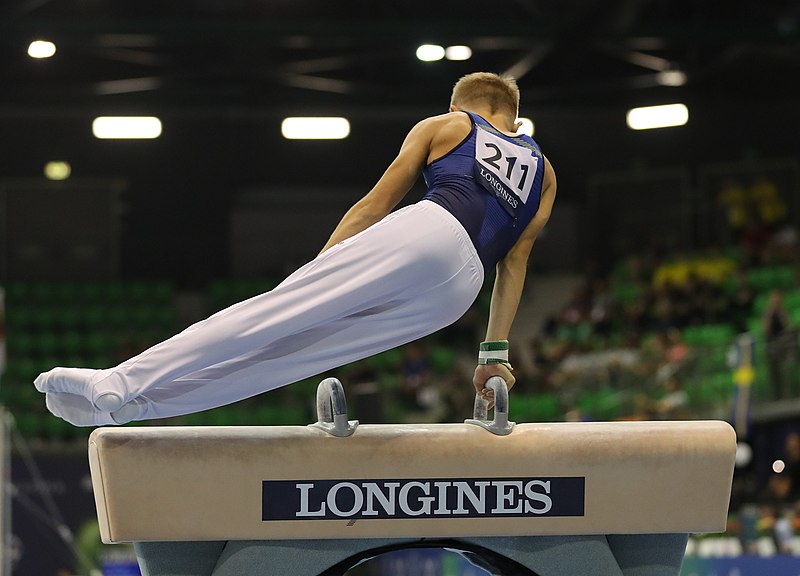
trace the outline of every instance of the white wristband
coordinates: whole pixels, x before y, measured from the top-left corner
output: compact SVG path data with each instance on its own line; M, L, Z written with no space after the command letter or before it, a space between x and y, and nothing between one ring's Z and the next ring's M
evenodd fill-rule
M509 360L509 344L507 340L501 341L490 341L482 342L479 347L478 364L507 364Z

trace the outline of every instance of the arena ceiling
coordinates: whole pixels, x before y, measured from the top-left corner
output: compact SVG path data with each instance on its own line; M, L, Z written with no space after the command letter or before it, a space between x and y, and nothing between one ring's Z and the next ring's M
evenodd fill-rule
M346 207L373 184L393 157L408 128L422 117L446 110L452 84L462 75L477 69L510 73L518 77L523 96L521 112L535 119L537 137L558 169L560 208L550 226L579 247L581 210L594 175L650 167L673 171L740 159L800 157L797 134L800 86L800 4L795 0L750 3L715 0L463 0L459 2L348 0L1 0L0 9L0 183L21 180L39 187L48 161L68 161L72 175L65 185L76 189L88 182L123 182L125 187L119 211L123 273L131 276L205 278L230 270L232 207L249 205L252 190L277 213L269 218L289 222L299 211L320 224L274 234L317 249ZM110 141L94 139L90 127L95 115L157 115L165 121L162 138L150 141ZM351 137L335 142L285 141L279 127L284 115L344 115L352 121ZM634 134L624 124L629 106L686 101L692 118L685 127ZM420 43L470 46L471 60L420 62L414 55ZM53 58L36 60L26 55L30 41L48 39L58 46ZM685 74L683 86L664 85L664 72Z
M304 0L143 0L122 3L99 0L5 0L0 9L0 110L47 110L86 107L140 111L145 108L194 108L227 110L254 107L331 111L336 108L379 109L384 113L442 106L455 79L472 70L507 72L519 77L525 103L590 105L595 103L673 99L678 94L702 98L796 98L800 84L800 9L795 1L749 2L674 0L514 0L443 2L408 0L399 2ZM421 62L414 57L417 45L424 43L471 46L474 57L466 61ZM54 59L35 61L26 56L27 43L40 37L54 41L59 49ZM684 86L664 85L664 71L685 73Z

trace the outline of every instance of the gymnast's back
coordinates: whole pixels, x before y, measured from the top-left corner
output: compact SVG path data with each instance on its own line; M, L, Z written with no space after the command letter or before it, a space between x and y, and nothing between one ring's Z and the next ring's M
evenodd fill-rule
M539 145L527 135L510 135L500 130L475 113L465 111L450 114L452 121L445 124L443 140L450 140L450 149L437 150L436 143L432 146L432 154L441 154L430 161L423 172L428 191L424 198L440 205L456 217L468 233L486 269L492 269L505 255L518 239L538 209L542 189L545 161ZM458 143L451 134L464 134Z

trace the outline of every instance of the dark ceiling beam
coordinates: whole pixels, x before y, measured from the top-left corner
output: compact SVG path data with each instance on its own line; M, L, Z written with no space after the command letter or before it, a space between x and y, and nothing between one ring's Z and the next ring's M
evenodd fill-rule
M530 72L551 52L553 45L548 43L548 44L537 46L531 49L520 59L504 71L504 74L511 76L519 81Z
M188 18L134 19L117 20L84 18L66 19L30 18L0 20L0 34L28 34L32 32L79 36L107 34L126 35L144 34L178 38L185 36L196 37L222 35L231 39L254 39L272 43L293 36L308 36L318 43L320 39L341 38L356 40L365 38L382 40L402 37L421 40L460 38L476 36L522 37L541 36L555 31L551 25L516 18L484 20L468 19L433 23L414 19L385 20L351 19L337 21L262 19L241 20Z
M613 44L609 42L598 42L597 47L603 52L621 60L639 67L658 72L669 70L674 67L675 63L662 57L630 49L618 44Z
M152 48L158 46L158 37L147 34L116 34L110 33L97 35L94 42L99 46L105 48L120 48L131 49Z
M147 51L122 48L105 48L94 53L93 56L103 59L145 66L159 66L163 64L162 58L158 55L152 52Z
M48 36L61 40L86 42L87 38L101 38L105 44L116 37L119 46L137 47L136 42L125 45L126 39L149 45L172 45L198 41L234 43L246 41L263 45L286 46L288 41L300 37L308 38L307 47L324 50L330 47L357 46L361 42L409 42L430 41L464 43L473 41L489 49L512 49L531 46L531 41L548 42L564 37L564 29L558 30L558 25L531 18L468 20L453 19L435 25L415 20L374 21L366 20L328 21L274 20L178 19L116 20L26 18L0 18L0 38L6 39ZM800 28L782 31L768 22L739 23L713 22L685 25L666 23L655 26L640 24L623 31L617 31L599 26L585 28L583 20L575 29L585 30L587 34L567 34L576 47L583 46L592 38L627 44L636 49L675 48L695 45L749 41L754 42L773 42L790 46L800 38Z
M154 77L144 77L140 78L135 78L103 81L94 83L93 92L98 95L105 95L135 93L156 90L162 86L162 82L160 78Z
M333 56L327 57L292 61L284 64L283 68L292 73L301 74L313 74L323 72L329 72L335 70L341 70L349 67L353 65L355 61L353 57L345 56Z
M53 1L51 0L23 0L7 11L18 16L33 12Z
M279 76L286 85L298 88L322 92L341 94L351 94L354 90L354 86L351 82L340 80L300 74L287 73Z

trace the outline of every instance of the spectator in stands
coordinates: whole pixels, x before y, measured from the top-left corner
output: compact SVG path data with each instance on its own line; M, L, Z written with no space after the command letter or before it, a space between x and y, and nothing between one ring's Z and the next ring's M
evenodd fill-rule
M664 337L664 353L662 361L656 371L656 376L659 381L666 382L677 374L686 364L690 357L691 352L690 348L683 339L680 330L673 328L665 332Z
M743 261L746 266L757 266L763 264L766 246L767 248L771 236L769 231L766 227L755 214L750 214L744 229L740 232L738 241L742 254Z
M768 230L775 230L786 217L787 211L786 205L775 182L766 176L758 176L754 181L751 187L750 191L753 203L760 219Z
M463 393L463 382L469 381L471 365L461 362L456 362L451 371L443 376L438 383L439 399L440 404L439 409L438 420L445 422L456 422L461 421L473 414L474 398ZM515 385L520 384L518 379ZM470 363L472 359L470 355L469 359Z
M790 494L791 500L796 501L800 500L800 433L792 432L787 437L785 441L784 456L785 469L782 474L789 478L791 483Z
M662 420L674 420L683 419L688 416L687 410L689 398L686 392L683 388L681 380L673 373L665 382L664 386L666 393L655 405L655 413L658 418Z
M424 392L430 381L431 368L427 350L423 341L416 341L403 346L403 352L404 356L400 365L400 369L403 379L401 393L407 407L415 410L423 407L421 402Z
M686 362L690 354L690 349L684 340L680 330L672 329L667 332L667 337L668 347L666 351L666 360L678 368Z
M748 330L747 321L751 316L755 298L755 292L746 280L746 276L743 271L739 271L733 278L729 296L727 300L727 305L723 319L732 325L737 332L744 332Z
M717 204L725 211L726 221L732 239L738 239L739 234L744 228L746 224L749 207L749 200L747 190L737 179L728 178L723 184L717 196Z
M607 336L611 331L613 327L613 321L617 310L616 301L610 289L610 285L608 279L604 277L598 277L593 281L592 286L591 300L589 316L594 332L601 335Z
M715 285L720 285L724 283L730 275L734 273L736 269L736 262L731 258L723 254L721 250L717 245L708 249L704 255L697 259L695 266L695 272L697 276Z
M768 248L768 260L772 262L784 262L788 263L800 261L800 230L796 224L786 220L784 223L777 227L772 236Z
M770 507L778 508L791 503L791 495L792 487L791 478L785 474L781 473L772 473L769 478L765 491L761 499L762 503Z
M667 333L666 332L678 326L678 321L677 316L678 314L676 302L678 299L672 297L671 292L667 287L663 287L656 292L656 297L650 312L652 317L652 321L649 327L652 331Z
M785 368L787 359L793 351L792 333L790 318L783 301L782 292L778 290L772 290L767 306L762 315L762 322L765 339L766 356L771 390L775 399L785 398L788 393Z
M692 273L692 263L688 257L682 254L676 254L666 262L660 265L655 271L653 277L653 284L657 287L668 285L679 286L685 285Z

